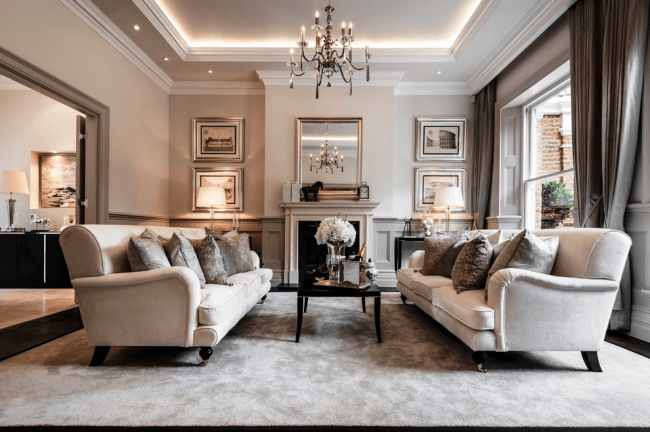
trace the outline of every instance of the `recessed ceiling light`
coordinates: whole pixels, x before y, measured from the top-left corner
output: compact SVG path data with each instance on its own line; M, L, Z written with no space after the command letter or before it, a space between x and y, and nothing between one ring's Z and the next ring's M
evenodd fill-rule
M164 57L164 61L169 61L169 58L168 57Z
M213 71L212 70L208 70L208 73L213 73Z
M437 71L436 74L438 74L438 75L442 73L441 71Z
M138 30L140 30L140 26L136 24L134 24L133 27L133 29L137 31Z

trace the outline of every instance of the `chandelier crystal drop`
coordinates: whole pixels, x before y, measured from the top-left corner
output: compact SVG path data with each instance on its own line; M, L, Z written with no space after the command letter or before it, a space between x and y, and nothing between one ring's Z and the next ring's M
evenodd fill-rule
M352 92L353 73L365 69L356 67L353 62L352 43L355 39L352 33L352 23L346 28L345 22L342 23L340 40L332 37L332 19L331 14L334 10L330 3L324 9L327 15L326 21L325 34L321 35L323 28L320 24L320 16L318 10L315 15L315 24L310 27L315 33L315 53L311 59L307 58L304 49L310 45L305 39L305 26L301 30L301 39L297 44L301 51L299 64L295 61L294 49L290 49L290 62L286 65L291 68L290 87L292 89L294 76L298 77L303 76L312 66L315 72L316 88L316 99L319 99L319 88L325 76L327 80L327 86L331 87L330 78L339 72L344 82L350 84L350 96ZM366 74L366 81L370 80L369 67L369 60L371 56L368 43L366 42L364 54ZM341 46L340 52L335 48ZM300 71L295 71L298 66Z
M310 171L316 170L317 174L319 170L324 169L326 173L330 172L332 175L335 169L339 169L344 173L343 161L344 163L344 156L338 154L338 148L334 146L334 153L329 153L329 140L327 130L327 123L325 123L325 143L321 145L320 155L319 155L314 162L313 154L310 154Z

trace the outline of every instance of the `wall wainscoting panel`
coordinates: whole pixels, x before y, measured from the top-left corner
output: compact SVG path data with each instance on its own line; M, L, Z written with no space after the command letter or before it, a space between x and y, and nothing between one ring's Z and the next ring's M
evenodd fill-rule
M273 270L272 287L283 281L284 257L284 253L285 221L284 217L265 217L261 219L262 223L262 253L265 258L264 263L264 268L269 268Z
M120 213L109 213L109 224L116 225L127 225L150 226L170 226L170 219L165 217Z
M630 253L630 264L633 290L632 297L631 328L630 335L646 341L650 341L650 270L650 245L650 204L630 204L627 209L625 217L625 229L633 242Z

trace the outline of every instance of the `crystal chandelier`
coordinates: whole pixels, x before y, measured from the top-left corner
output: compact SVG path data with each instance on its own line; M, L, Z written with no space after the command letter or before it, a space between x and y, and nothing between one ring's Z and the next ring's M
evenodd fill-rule
M290 88L293 88L293 78L302 76L313 66L315 71L316 87L316 99L319 99L319 89L324 75L328 80L327 86L331 87L330 79L335 73L340 73L344 81L350 84L350 96L352 92L352 80L354 72L363 70L363 67L357 68L353 63L352 48L351 44L355 39L352 33L352 22L347 29L344 21L342 24L341 39L332 39L332 21L331 14L334 10L330 2L324 10L327 14L325 34L321 35L323 28L320 24L319 11L315 12L315 24L310 27L315 31L315 55L309 60L305 55L305 48L310 45L305 39L305 27L303 26L301 32L301 39L297 44L301 51L299 65L295 60L293 47L290 51L290 62L286 64L291 68ZM364 55L366 74L366 81L369 81L369 60L371 56L368 43L366 42ZM340 52L335 49L339 44L342 48ZM301 67L298 74L295 69L297 66Z
M329 142L327 130L327 123L325 123L325 143L321 145L320 156L316 158L315 163L312 154L310 154L310 171L316 170L316 174L320 169L324 169L326 173L330 172L333 174L335 169L339 169L344 172L343 164L344 156L338 154L338 148L334 146L334 153L329 153Z

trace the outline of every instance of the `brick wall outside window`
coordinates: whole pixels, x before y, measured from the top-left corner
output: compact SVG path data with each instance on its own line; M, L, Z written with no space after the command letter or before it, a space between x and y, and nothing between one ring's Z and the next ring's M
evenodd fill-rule
M537 153L536 157L537 171L536 177L573 168L572 138L571 135L562 136L561 132L562 122L562 115L545 115L538 120L536 133L537 137ZM541 189L542 183L538 182L536 188L536 196L535 229L541 229L541 216L542 198ZM571 192L575 197L574 190L574 176L569 176L553 179L564 184ZM572 228L574 223L573 217L569 216L556 228Z

